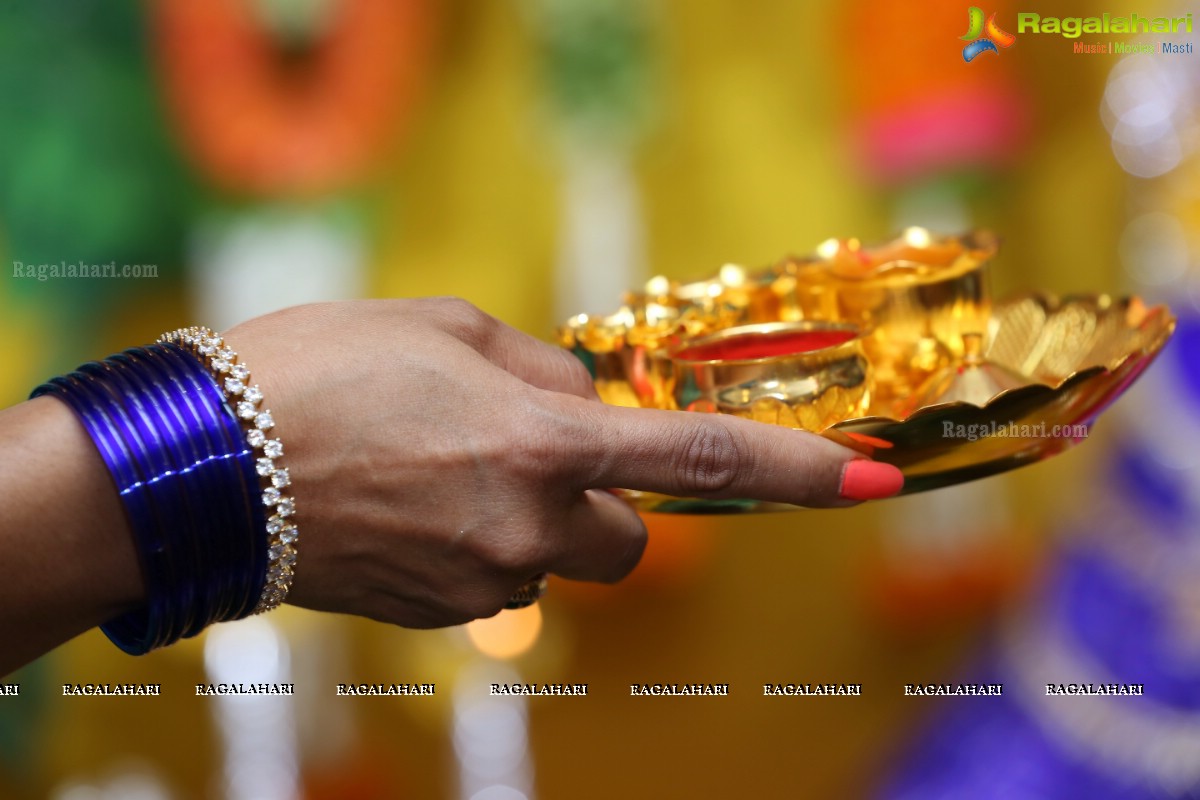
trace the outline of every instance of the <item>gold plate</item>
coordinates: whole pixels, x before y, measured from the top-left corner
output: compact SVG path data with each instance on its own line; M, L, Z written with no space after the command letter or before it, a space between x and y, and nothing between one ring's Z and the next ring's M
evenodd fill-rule
M1126 390L1158 354L1174 330L1175 320L1166 306L1147 307L1136 297L1113 299L1105 295L1081 295L1060 299L1042 294L1015 297L993 307L986 356L992 361L1029 378L1029 384L1000 392L981 406L961 401L924 406L900 418L876 415L842 421L822 431L821 435L902 469L906 480L903 494L913 494L989 476L1048 459L1083 440L1095 419ZM621 489L619 494L638 509L655 512L709 514L796 510L796 506L755 501L682 498ZM617 376L598 374L594 360L591 365L598 385ZM618 351L632 347L627 343L617 346ZM622 360L609 358L610 366ZM595 353L583 353L591 361Z

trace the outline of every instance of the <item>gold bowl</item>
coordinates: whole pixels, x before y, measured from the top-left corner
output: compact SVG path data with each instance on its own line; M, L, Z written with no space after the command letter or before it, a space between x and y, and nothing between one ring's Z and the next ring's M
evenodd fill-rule
M1042 461L1066 450L1086 438L1096 418L1110 406L1156 357L1174 330L1175 320L1166 306L1147 307L1136 297L1113 299L1106 295L1081 295L1060 299L1042 294L1017 296L995 306L987 322L987 359L1029 379L1025 385L1000 391L981 404L959 401L925 406L906 414L894 415L872 403L866 416L840 421L824 429L821 435L902 469L905 476L904 494L922 492L984 477ZM627 344L629 337L622 333L605 353L593 354L572 334L573 346L592 367L598 389L607 377L610 397L613 387L630 387L626 399L636 406L654 398L651 360L645 344ZM684 513L734 513L793 509L797 507L749 500L718 500L675 497L622 489L619 493L629 502L644 511ZM679 345L684 334L676 327L658 342L675 337ZM636 365L641 372L631 379L624 364ZM594 366L602 361L612 369L602 375ZM633 387L644 383L648 389L641 397Z
M838 422L864 415L871 401L871 375L858 327L849 324L806 321L765 323L727 328L650 354L649 381L656 407L678 410L725 413L759 421L819 432Z

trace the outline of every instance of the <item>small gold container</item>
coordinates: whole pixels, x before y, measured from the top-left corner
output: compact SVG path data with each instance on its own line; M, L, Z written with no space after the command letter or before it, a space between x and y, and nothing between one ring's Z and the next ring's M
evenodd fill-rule
M665 408L732 414L757 421L820 432L839 422L863 416L870 404L873 382L859 327L845 323L803 321L768 323L731 327L652 354L649 360L649 381L654 393L653 404Z
M985 267L997 250L997 238L982 230L960 237L934 237L922 228L910 228L899 238L877 247L864 247L856 240L829 240L820 246L815 257L787 260L774 270L791 292L782 299L803 318L851 322L865 331L864 349L875 371L877 413L894 413L893 404L907 397L930 377L964 357L964 336L985 333L992 310Z

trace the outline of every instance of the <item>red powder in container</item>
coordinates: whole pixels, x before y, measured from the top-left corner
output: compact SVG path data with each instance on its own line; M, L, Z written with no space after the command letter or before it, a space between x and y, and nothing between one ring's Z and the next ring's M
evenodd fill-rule
M767 333L747 333L683 349L675 354L676 359L691 361L709 361L713 360L738 361L793 355L810 352L842 344L854 338L856 334L848 330L825 330L803 331L786 330Z

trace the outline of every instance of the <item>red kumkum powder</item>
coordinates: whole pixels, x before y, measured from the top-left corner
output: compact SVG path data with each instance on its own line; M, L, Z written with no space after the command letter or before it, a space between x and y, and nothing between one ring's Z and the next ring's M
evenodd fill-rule
M735 361L752 360L805 353L839 345L856 337L854 331L840 330L816 330L812 331L784 331L773 333L748 333L684 349L675 354L675 358L687 361L710 361L714 360Z

